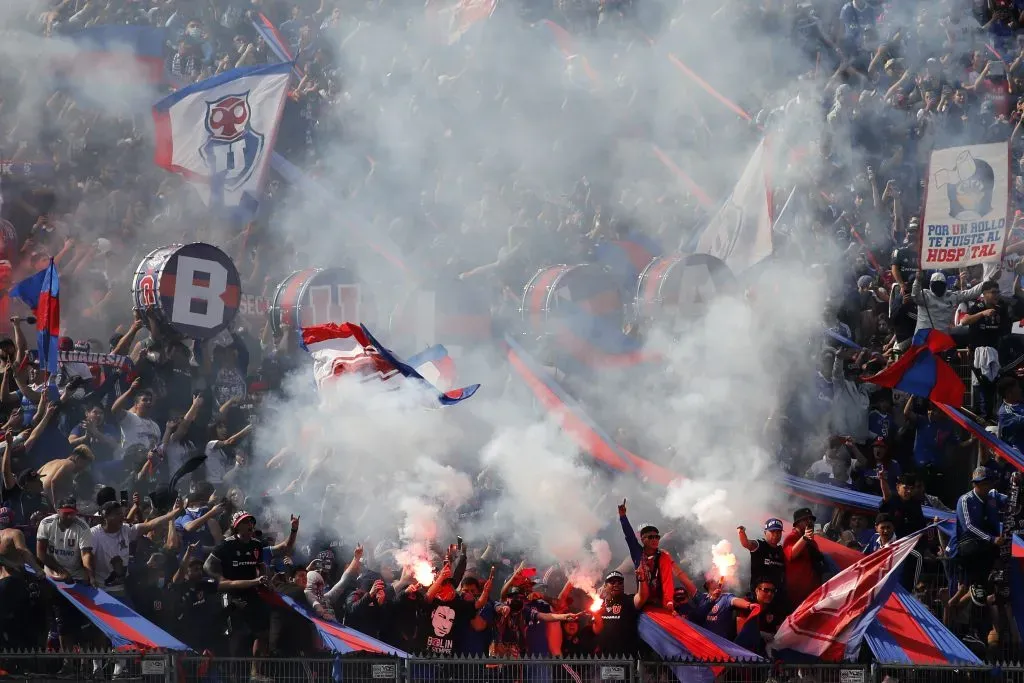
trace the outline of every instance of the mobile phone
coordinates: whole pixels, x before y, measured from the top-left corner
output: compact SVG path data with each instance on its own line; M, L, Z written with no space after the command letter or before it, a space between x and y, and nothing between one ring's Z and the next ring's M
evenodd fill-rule
M457 536L457 547L460 553L463 547L463 539L461 536Z
M128 490L120 490L120 500L123 505L127 504L129 500Z

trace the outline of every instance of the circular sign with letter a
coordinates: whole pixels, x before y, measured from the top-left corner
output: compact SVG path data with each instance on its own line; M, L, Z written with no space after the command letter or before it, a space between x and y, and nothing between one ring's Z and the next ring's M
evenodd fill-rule
M155 312L163 321L185 336L200 339L212 337L229 325L238 311L240 299L240 277L231 259L217 247L203 243L194 243L186 245L171 245L155 250L146 256L140 264L133 279L132 296L136 308Z

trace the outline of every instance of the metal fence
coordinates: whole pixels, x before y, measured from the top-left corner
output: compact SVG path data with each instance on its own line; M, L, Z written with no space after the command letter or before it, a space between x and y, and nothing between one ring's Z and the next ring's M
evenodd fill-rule
M1024 664L1012 664L956 667L933 667L865 664L784 664L777 662L734 662L644 661L591 658L502 659L490 658L404 659L324 655L299 658L234 658L187 656L164 653L77 652L73 653L35 652L12 653L0 652L0 681L144 681L152 683L444 683L974 683L987 682L1024 683Z

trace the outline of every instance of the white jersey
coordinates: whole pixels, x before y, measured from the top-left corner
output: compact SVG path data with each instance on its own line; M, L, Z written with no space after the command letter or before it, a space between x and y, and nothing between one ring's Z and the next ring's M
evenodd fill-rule
M62 529L59 524L59 514L52 514L43 519L38 526L37 540L45 540L48 544L47 555L66 571L71 578L77 581L84 581L88 579L82 560L82 554L92 550L93 546L92 534L86 522L77 517L73 518L67 528ZM54 576L49 568L45 568L47 576Z

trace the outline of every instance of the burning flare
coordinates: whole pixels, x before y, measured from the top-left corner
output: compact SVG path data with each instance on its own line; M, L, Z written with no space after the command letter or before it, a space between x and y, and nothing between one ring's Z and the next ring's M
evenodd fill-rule
M395 551L395 559L403 566L408 568L417 583L422 586L430 586L434 581L435 573L432 565L428 558L429 554L425 544L415 543L404 549Z
M720 584L735 577L737 561L729 541L723 539L713 545L711 550L712 556L712 562L719 577Z
M592 613L596 613L600 612L603 606L603 599L596 594L591 595L592 603L589 609Z

